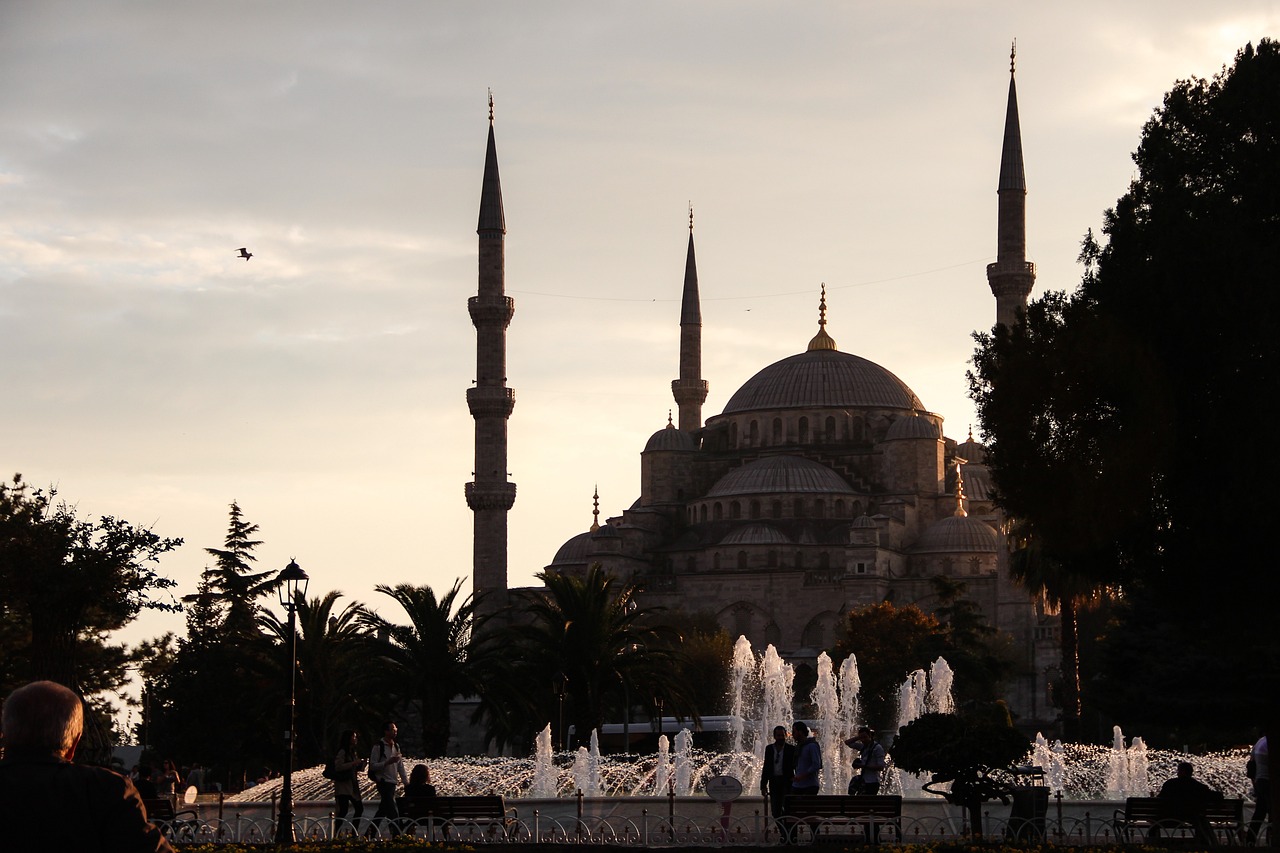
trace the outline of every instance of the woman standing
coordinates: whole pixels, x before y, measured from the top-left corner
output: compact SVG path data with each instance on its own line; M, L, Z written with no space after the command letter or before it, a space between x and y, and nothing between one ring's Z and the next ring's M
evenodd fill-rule
M181 778L174 762L170 758L163 761L163 768L155 780L157 791L160 797L167 798L176 805L177 795L176 787Z
M334 789L337 807L336 816L338 821L344 821L349 804L353 808L352 821L357 822L363 814L363 806L357 774L367 766L367 760L360 758L357 752L357 733L353 730L344 730L340 735L333 766L335 772Z

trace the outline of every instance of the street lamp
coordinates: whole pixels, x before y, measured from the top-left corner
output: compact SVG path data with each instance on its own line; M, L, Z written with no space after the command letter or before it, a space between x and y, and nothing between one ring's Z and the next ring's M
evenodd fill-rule
M562 672L558 671L552 677L552 686L554 691L558 698L559 710L559 742L558 749L563 751L565 747L564 714L564 702L568 677Z
M291 843L295 841L293 826L292 774L294 761L297 648L296 613L299 597L304 601L309 577L292 558L290 562L277 577L279 600L288 612L289 654L289 692L288 721L285 733L285 763L279 813L275 836L276 843Z

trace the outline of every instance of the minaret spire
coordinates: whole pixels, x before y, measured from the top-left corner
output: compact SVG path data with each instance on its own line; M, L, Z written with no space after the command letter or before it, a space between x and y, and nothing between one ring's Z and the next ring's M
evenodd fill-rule
M1035 280L1035 265L1026 260L1026 188L1015 79L1016 40L1010 52L1010 78L998 188L998 245L996 262L987 266L988 281L997 302L997 323L1011 326L1016 322L1019 310L1024 309Z
M680 328L679 378L672 381L672 392L679 411L679 429L694 433L702 427L701 408L708 394L708 383L701 378L701 329L702 325L693 233L693 210L691 202L689 208L689 234L681 309Z
M506 386L505 334L514 313L514 301L505 294L505 219L494 136L492 91L489 95L489 124L478 224L478 295L468 300L468 308L477 336L476 384L467 390L468 407L475 422L475 460L474 481L465 484L465 498L474 515L473 534L473 591L479 600L478 611L494 614L506 605L507 581L507 515L515 501L516 485L507 481L507 423L514 406L514 391Z

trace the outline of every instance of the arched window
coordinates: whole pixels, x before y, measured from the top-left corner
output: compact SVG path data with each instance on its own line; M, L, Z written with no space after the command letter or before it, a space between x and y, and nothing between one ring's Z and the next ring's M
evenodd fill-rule
M782 500L773 500L771 507L771 514L773 518L778 519L782 518Z
M834 506L834 517L845 517L845 504L843 499L836 499Z
M759 425L757 420L752 420L749 425L749 446L756 447L760 445Z
M749 507L750 515L750 519L759 519L761 516L761 508L759 500L755 499L751 499Z
M719 502L715 502L713 506L713 519L717 521L723 519L723 510L722 506Z
M721 567L721 554L717 552L713 554L713 569L718 571Z
M825 505L823 500L817 499L814 503L814 516L820 519L825 517Z
M777 550L770 550L767 555L767 566L771 568L778 566L778 554Z
M734 447L738 446L738 427L736 422L730 423L730 445Z
M836 422L834 416L828 416L825 420L825 440L829 443L833 443L837 441L838 437L836 429Z
M781 418L774 418L772 424L772 443L776 445L783 443L783 423Z
M730 518L735 520L741 518L741 511L740 504L737 500L730 502L729 508Z
M798 440L800 444L809 443L809 422L807 417L800 417L798 425Z
M687 571L692 572L696 571L697 567L697 560L696 556L688 556L686 564Z
M740 570L746 570L748 567L748 557L746 551L739 551L737 554L737 568Z
M794 516L798 518L802 518L806 516L805 507L803 498L796 498L794 502Z
M802 552L796 551L794 554L794 564L797 569L803 567L803 563Z
M707 520L708 512L706 503L700 506L700 522L706 522Z
M830 568L830 560L829 555L826 551L819 553L818 566L821 569L826 569Z

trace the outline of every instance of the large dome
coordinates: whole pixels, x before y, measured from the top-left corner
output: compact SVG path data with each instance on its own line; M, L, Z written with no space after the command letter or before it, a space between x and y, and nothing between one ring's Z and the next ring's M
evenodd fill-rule
M934 523L926 530L912 550L916 553L959 553L964 552L993 553L998 550L1000 543L999 535L991 526L977 519L965 516L949 516Z
M891 408L922 411L923 405L910 388L888 370L864 358L830 349L815 349L786 358L761 370L745 383L728 401L722 414L789 408Z

